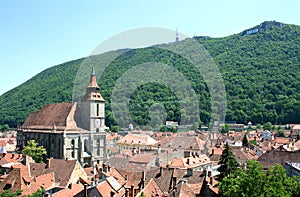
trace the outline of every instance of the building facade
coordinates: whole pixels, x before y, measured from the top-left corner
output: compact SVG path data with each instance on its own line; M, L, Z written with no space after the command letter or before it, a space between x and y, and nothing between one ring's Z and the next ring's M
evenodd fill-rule
M26 146L28 141L33 139L40 145L44 146L47 151L47 158L51 157L59 159L76 159L84 166L90 166L96 163L101 163L107 159L106 141L105 122L105 101L99 91L100 89L97 83L95 73L93 68L89 84L86 86L86 93L81 101L81 105L75 102L59 103L45 105L40 111L30 113L22 126L17 129L17 146L21 149Z

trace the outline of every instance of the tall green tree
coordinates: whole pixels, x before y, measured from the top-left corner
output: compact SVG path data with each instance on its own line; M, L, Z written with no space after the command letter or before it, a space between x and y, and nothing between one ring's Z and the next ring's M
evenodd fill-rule
M43 163L43 156L47 154L46 149L42 146L38 146L38 143L34 140L29 140L27 143L29 144L23 148L22 153L32 157L35 162L39 163Z
M247 133L245 133L242 141L242 145L244 146L248 146L249 142L248 143Z
M239 164L235 158L235 157L231 149L227 142L223 151L218 164L220 164L220 166L218 169L219 173L220 171L219 179L221 180L225 177L230 175L230 174L235 172L239 166Z

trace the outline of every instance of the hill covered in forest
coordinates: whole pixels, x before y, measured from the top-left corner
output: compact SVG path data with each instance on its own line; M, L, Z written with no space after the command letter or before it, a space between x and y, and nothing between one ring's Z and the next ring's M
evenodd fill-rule
M300 123L300 26L284 24L273 21L266 22L237 34L221 38L199 37L194 37L209 53L220 70L225 85L227 101L226 119L240 123L252 122L259 123L271 122L275 124ZM44 104L61 102L72 101L72 96L74 81L79 68L84 61L97 62L116 55L119 51L113 51L107 53L71 61L49 68L38 74L24 83L0 96L0 125L8 124L11 128L21 124L30 112L40 110ZM151 61L172 65L182 73L191 83L199 101L201 124L208 124L210 119L211 99L207 86L203 78L192 64L177 54L155 47L130 50L118 57L108 66L98 82L101 88L101 93L106 100L106 122L108 126L116 124L111 110L110 101L112 90L117 80L129 69L134 65ZM133 120L142 125L150 121L148 110L153 103L159 102L163 104L166 110L167 120L179 121L181 112L178 99L169 88L158 83L146 83L138 88L132 95L129 108ZM184 41L175 44L185 48ZM126 119L122 120L126 124Z

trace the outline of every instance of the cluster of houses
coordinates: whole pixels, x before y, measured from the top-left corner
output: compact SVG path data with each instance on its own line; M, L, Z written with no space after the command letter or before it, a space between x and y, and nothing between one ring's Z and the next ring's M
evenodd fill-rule
M244 131L240 132L230 131L225 134L202 132L157 132L133 130L127 133L110 133L106 135L108 159L101 163L88 167L84 167L75 159L60 159L48 158L45 164L36 163L28 156L6 151L1 153L0 160L1 173L0 192L9 189L13 192L19 190L23 191L22 195L32 194L39 189L44 188L46 196L101 196L105 197L162 196L217 196L218 192L216 176L220 173L216 170L225 144L229 144L241 167L249 160L257 160L267 169L276 163L286 166L288 176L300 176L300 140L290 137L290 132L300 132L292 129L286 132L287 137L278 137L275 132L260 130ZM246 147L241 144L245 134L249 140L257 143L251 143ZM15 137L1 139L1 146L6 146L9 141L15 141ZM296 124L294 128L299 128Z
M279 137L273 132L260 130L246 131L230 131L226 134L210 133L206 131L196 132L192 131L175 133L167 132L136 131L131 124L128 133L111 133L105 131L105 101L99 92L99 87L96 81L96 76L93 68L85 94L81 101L81 105L74 103L59 103L45 105L40 111L31 113L22 126L17 128L17 132L0 140L0 193L7 189L13 193L22 189L22 195L32 194L40 189L44 189L44 196L70 196L131 197L153 197L157 196L164 197L170 196L175 197L218 196L217 179L220 156L227 142L230 146L241 167L249 160L258 160L266 169L277 163L285 166L289 176L299 176L300 150L300 141L296 140L300 130L300 125L294 125L285 133L287 137ZM33 139L40 145L44 146L47 152L47 159L45 163L36 163L30 156L15 153L27 145L27 141ZM243 146L242 141L245 134L252 143L247 146ZM176 126L176 122L167 122L167 126Z

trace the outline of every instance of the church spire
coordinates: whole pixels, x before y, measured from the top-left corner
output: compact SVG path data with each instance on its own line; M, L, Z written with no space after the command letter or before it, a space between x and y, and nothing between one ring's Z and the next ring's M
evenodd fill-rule
M99 92L100 88L97 83L97 82L94 66L92 67L92 71L91 75L90 80L86 88L86 93L82 100L92 100L105 101Z

